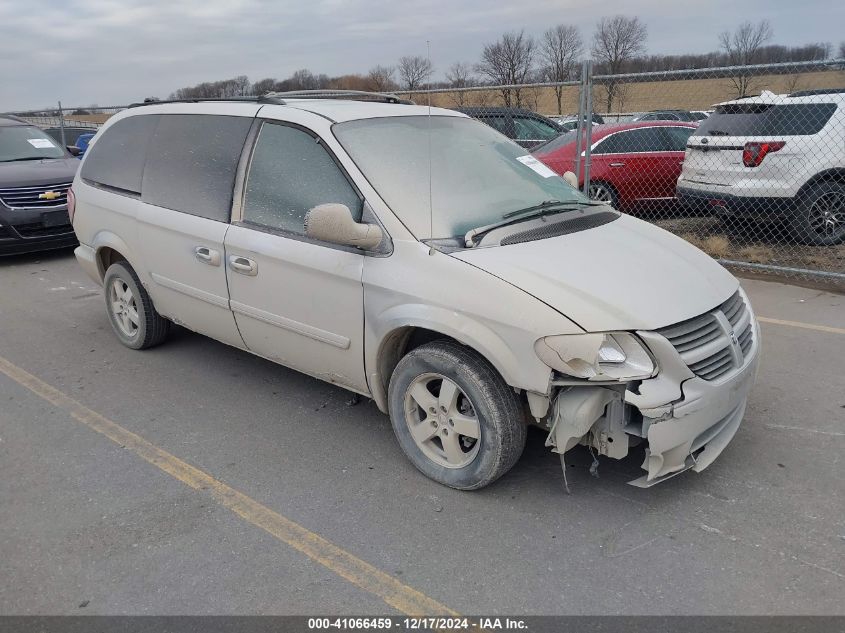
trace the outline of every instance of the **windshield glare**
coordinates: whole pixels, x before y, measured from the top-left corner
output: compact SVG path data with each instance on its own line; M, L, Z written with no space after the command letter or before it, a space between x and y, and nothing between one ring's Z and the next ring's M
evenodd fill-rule
M37 127L20 125L22 126L0 126L0 162L13 160L45 158L65 158L65 153L47 133Z
M526 150L483 123L470 118L446 116L399 116L343 122L332 126L335 136L394 213L418 239L459 237L474 228L500 221L504 214L549 200L568 202L588 202L587 198L529 155Z

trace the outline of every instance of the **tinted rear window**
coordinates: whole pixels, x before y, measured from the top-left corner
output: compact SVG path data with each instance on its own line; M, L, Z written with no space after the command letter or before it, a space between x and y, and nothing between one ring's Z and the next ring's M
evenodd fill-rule
M238 163L252 120L246 117L206 115L160 115L160 120L148 148L142 186L142 200L150 204L223 222L229 220L235 176Z
M81 178L100 184L137 194L141 193L141 182L147 148L158 121L159 115L132 116L119 121L105 130L87 152L81 171Z
M836 105L831 103L793 104L786 105L760 104L732 104L718 107L714 113L702 121L695 135L736 136L788 136L816 134L824 127L836 110Z

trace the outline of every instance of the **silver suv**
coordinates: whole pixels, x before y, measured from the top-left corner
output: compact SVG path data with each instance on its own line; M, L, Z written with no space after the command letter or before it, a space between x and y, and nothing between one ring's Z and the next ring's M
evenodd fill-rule
M815 245L832 245L845 241L845 89L803 91L787 95L777 95L765 90L761 95L718 104L715 111L689 139L682 171L676 190L679 201L691 206L702 206L716 211L728 229L740 227L749 220L786 220L798 241Z
M251 102L164 103L128 109L109 120L90 148L74 183L73 223L81 244L75 254L88 275L104 285L106 313L120 342L138 350L162 343L172 322L371 398L390 417L400 447L419 470L438 482L460 489L480 489L508 471L522 454L529 422L546 430L550 448L560 454L581 443L601 455L620 459L636 444L646 445L643 477L631 483L645 487L688 469L701 471L715 459L738 430L757 369L760 331L737 280L702 252L665 231L591 201L494 129L454 111L396 103L396 98L367 95L366 100L317 98L310 94L267 97Z

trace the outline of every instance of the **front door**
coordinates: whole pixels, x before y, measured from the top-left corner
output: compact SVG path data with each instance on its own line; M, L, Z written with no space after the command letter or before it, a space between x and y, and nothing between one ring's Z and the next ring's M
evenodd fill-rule
M305 236L304 220L308 210L323 203L343 203L361 220L362 199L330 153L314 134L302 128L264 120L258 134L244 183L241 217L229 229L225 238L226 271L229 285L230 305L246 346L255 353L304 372L368 394L363 361L363 255L353 249L314 241Z

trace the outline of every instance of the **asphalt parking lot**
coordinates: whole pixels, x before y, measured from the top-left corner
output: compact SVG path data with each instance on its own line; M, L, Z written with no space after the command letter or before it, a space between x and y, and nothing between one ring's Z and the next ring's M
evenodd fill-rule
M491 487L472 494L447 489L423 477L402 457L387 419L366 399L353 406L348 392L178 328L165 345L140 353L122 347L110 330L99 289L80 271L70 251L0 259L0 614L373 614L444 608L467 614L845 614L845 493L842 452L845 446L845 296L762 281L743 281L763 325L763 362L743 425L732 444L710 469L700 474L688 473L648 490L625 485L639 473L640 453L620 462L602 461L597 479L588 473L589 455L579 447L567 456L571 496L564 492L558 458L543 447L544 434L532 429L524 456L514 470Z

